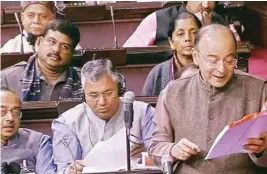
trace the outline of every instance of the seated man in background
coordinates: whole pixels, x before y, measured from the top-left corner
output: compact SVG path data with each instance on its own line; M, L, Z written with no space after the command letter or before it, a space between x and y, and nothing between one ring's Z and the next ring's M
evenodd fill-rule
M38 36L42 35L44 33L45 27L49 22L55 19L55 9L54 2L52 1L22 1L21 4L22 8L21 15L21 19L23 27L24 30L22 36L21 34L17 35L14 39L9 40L1 49L1 53L21 52L21 48L22 49L24 53L30 52L34 52L34 45L36 40ZM21 41L22 38L22 43Z
M60 100L66 98L78 98L82 97L82 89L80 79L80 70L71 66L70 65L74 49L79 42L80 38L80 34L79 29L68 21L60 20L54 20L46 26L43 37L40 39L38 52L29 58L28 62L21 62L11 67L2 70L1 75L1 85L14 91L19 96L21 96L21 101L37 101Z
M216 1L188 1L179 6L172 6L168 8L162 9L155 12L146 17L140 24L132 35L125 43L122 47L142 47L154 45L167 45L169 36L168 35L168 28L171 22L179 13L187 11L196 15L202 23L202 25L207 25L211 23L216 23L220 24L227 25L227 24L220 15L213 11L216 5Z
M124 116L124 112L121 95L121 86L118 74L114 69L110 60L98 59L99 60L89 61L83 67L81 73L82 84L84 91L85 99L84 103L80 104L73 108L65 112L57 119L52 122L53 140L53 144L55 164L57 165L58 173L75 173L75 167L78 173L81 173L84 167L83 160L94 147L97 143L106 141L125 127ZM146 103L138 101L134 101L133 105L134 115L133 126L131 130L132 137L135 137L135 142L140 142L131 146L131 156L133 160L137 160L137 158L141 157L141 152L146 151L144 145L148 147L153 130L152 119L155 109ZM68 148L72 150L73 156L69 153L66 153ZM76 160L76 167L73 160ZM63 141L67 142L65 145Z
M201 23L196 16L188 12L183 12L178 14L170 24L168 33L168 37L169 43L173 52L173 56L171 59L161 63L155 66L150 72L146 80L142 91L142 95L147 96L158 96L162 90L166 87L168 83L172 80L178 79L180 76L180 70L185 66L193 63L192 55L191 50L193 47L194 42L196 33L201 27Z
M234 121L240 120L243 116L260 111L265 100L267 100L267 83L263 80L243 72L234 69L237 63L236 57L237 45L235 38L229 28L222 25L214 24L200 28L196 36L195 45L192 52L194 63L199 66L200 72L187 78L178 79L170 83L161 93L158 100L154 120L156 125L151 142L149 153L156 165L160 165L161 157L167 154L171 155L174 161L180 160L180 162L176 169L177 173L182 174L216 173L217 174L231 173L238 174L248 174L265 173L266 169L260 167L267 167L267 133L263 132L257 137L253 137L249 138L243 148L249 152L249 154L244 153L234 154L209 160L204 160L216 137L223 129L227 125Z
M1 98L1 165L5 162L9 163L14 162L18 163L21 167L25 167L30 170L34 170L36 174L56 174L56 167L53 162L53 151L50 137L39 132L34 131L29 129L20 128L20 120L22 115L21 110L21 102L18 96L14 92L7 89L1 88L0 94Z

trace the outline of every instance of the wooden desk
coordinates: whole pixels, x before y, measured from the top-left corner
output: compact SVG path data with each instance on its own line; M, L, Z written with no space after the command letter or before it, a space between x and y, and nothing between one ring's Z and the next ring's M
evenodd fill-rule
M72 108L81 102L80 98L76 100L66 101L62 102L58 101L38 102L23 102L22 107L22 114L23 112L21 123L21 127L32 129L49 135L52 136L51 125L52 121L57 118L62 113L71 108ZM157 101L157 97L151 97L137 96L135 99L138 101L143 101L149 103L153 106L155 107Z

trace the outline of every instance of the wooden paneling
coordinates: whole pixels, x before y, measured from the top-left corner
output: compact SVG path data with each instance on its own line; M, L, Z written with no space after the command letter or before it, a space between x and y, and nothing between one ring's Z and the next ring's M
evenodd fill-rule
M244 32L245 39L251 41L254 45L259 46L266 48L267 48L267 2L259 2L255 1L253 2L245 2L245 7L243 15L245 15L243 17L245 21L245 34Z
M145 82L147 76L151 70L155 65L156 64L148 64L144 65L134 65L118 66L117 68L119 73L123 74L126 80L126 87L128 91L132 91L137 96L141 96L142 89Z

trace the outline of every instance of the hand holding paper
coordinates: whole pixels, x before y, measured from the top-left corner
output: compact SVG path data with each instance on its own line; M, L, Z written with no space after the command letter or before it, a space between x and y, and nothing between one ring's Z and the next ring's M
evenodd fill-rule
M246 145L244 145L244 149L245 149L252 153L260 153L264 151L267 147L267 133L265 132L261 134L260 135L258 138L249 138Z
M208 154L205 159L210 159L222 156L224 156L236 153L260 152L266 148L266 136L265 132L267 131L267 111L261 111L263 112L248 115L244 117L244 118L225 127L221 133L217 137ZM252 140L252 142L249 141Z

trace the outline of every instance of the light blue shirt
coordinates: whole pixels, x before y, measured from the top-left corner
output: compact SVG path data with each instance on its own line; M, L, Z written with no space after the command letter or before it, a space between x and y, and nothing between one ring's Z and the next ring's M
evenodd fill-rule
M8 140L7 145L1 144L1 162L8 162L6 163L14 162L19 163L22 168L22 170L35 171L36 174L56 174L56 167L53 160L53 150L50 136L28 129L20 128L18 132L12 139ZM26 162L26 169L24 168L23 163L24 159Z

